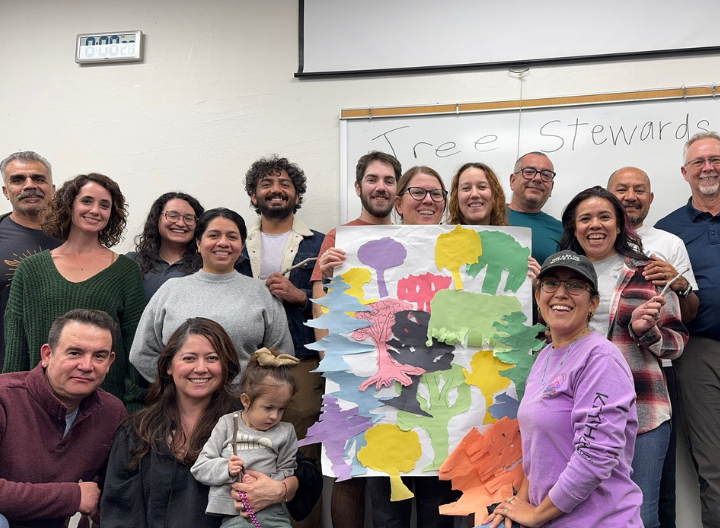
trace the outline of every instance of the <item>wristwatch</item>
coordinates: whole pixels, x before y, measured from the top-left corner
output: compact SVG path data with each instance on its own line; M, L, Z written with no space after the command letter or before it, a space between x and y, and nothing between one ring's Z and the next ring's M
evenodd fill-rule
M693 291L692 285L688 282L688 286L685 290L676 292L677 296L682 299L686 299L689 298Z

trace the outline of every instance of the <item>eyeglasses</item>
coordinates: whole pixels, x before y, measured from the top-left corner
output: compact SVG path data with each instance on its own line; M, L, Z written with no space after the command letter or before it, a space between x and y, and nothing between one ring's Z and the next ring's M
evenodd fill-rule
M170 210L172 211L164 211L163 215L168 221L173 222L177 222L181 218L183 219L186 225L191 226L196 224L197 218L194 214L180 214L179 212Z
M556 172L547 169L543 170L538 170L533 167L523 167L514 173L516 174L521 173L524 179L531 180L535 178L536 174L540 174L542 181L547 182L552 182L555 176L556 176Z
M686 166L690 166L695 169L701 169L705 167L706 163L710 163L716 169L720 167L720 157L715 156L710 158L701 158L690 161L685 164Z
M418 201L422 201L429 194L433 202L441 202L445 200L448 193L442 189L437 189L427 190L420 187L409 187L400 195L408 193L414 199Z
M564 284L566 290L570 295L577 296L590 287L587 284L581 280L574 279L566 281L550 278L541 281L541 287L544 292L549 293L555 293L559 288L561 284Z

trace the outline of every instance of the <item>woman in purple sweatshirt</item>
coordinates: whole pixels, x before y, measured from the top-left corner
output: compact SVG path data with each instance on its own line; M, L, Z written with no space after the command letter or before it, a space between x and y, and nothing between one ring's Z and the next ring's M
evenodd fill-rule
M540 311L551 332L552 342L539 355L527 380L526 390L518 414L522 439L525 479L517 495L502 502L485 521L494 528L504 523L508 528L513 520L526 527L641 528L640 508L643 494L630 477L637 427L637 414L633 380L628 364L616 346L588 328L588 323L599 303L596 271L588 259L571 251L563 251L549 257L542 266L535 287L535 296ZM643 317L654 318L660 309L649 308Z

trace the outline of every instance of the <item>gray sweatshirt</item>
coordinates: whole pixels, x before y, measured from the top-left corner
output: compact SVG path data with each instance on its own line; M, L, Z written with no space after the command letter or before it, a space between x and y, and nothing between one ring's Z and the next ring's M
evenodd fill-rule
M238 352L243 372L251 355L260 348L267 347L281 353L294 355L294 349L283 307L280 301L272 296L263 281L244 276L235 271L227 274L210 274L201 270L189 276L171 279L161 286L147 305L138 325L130 352L130 361L146 380L153 382L157 374L157 359L172 334L183 322L192 317L206 317L219 323L226 330Z

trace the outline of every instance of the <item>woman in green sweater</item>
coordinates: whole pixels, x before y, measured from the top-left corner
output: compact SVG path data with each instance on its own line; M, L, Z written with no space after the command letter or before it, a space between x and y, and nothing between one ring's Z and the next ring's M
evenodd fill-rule
M93 173L78 176L64 183L52 199L42 221L42 227L50 236L66 241L58 248L33 255L22 260L13 278L5 319L6 356L3 372L29 371L39 363L41 346L46 343L50 326L55 318L75 308L90 308L105 311L115 319L121 331L114 341L115 361L102 387L128 404L144 402L144 392L139 385L139 376L127 360L137 325L145 305L143 282L138 265L132 260L108 249L119 242L125 227L127 214L125 199L116 183L107 176Z

